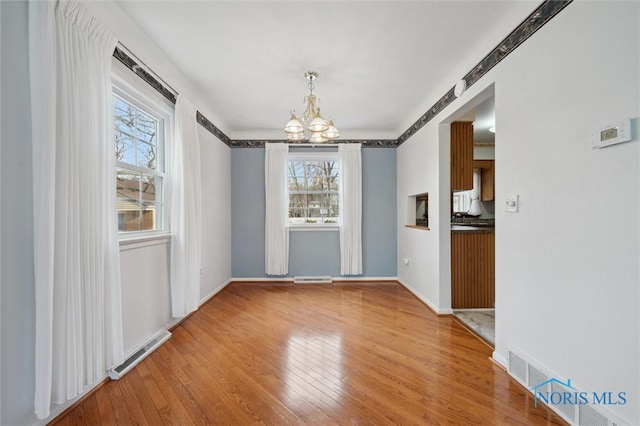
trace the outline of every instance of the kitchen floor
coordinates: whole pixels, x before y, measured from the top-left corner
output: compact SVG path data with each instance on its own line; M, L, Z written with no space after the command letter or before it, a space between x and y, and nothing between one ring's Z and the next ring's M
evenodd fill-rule
M488 309L486 310L455 310L453 314L456 318L467 326L471 330L492 346L495 346L495 309Z

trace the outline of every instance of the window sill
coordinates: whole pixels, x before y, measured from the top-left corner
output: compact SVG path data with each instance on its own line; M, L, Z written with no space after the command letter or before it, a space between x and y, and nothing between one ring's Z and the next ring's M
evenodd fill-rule
M339 231L340 229L339 225L335 224L336 225L289 225L288 227L290 231Z
M405 227L410 228L424 230L428 231L431 229L428 227L423 226L409 225L405 225Z
M171 239L171 233L158 233L160 234L143 235L145 234L129 235L122 235L119 240L120 250L128 250L148 246L162 244L168 244Z

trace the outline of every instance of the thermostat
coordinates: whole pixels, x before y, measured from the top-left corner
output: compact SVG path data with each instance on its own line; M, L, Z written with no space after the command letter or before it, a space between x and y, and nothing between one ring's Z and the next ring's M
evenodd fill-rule
M595 132L593 134L592 138L593 148L600 148L632 140L631 139L631 129L630 120L629 118L618 121L608 123L602 126Z

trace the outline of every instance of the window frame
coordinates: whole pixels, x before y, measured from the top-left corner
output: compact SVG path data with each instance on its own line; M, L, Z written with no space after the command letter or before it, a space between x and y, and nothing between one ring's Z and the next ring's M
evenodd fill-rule
M137 240L156 236L161 237L171 235L170 222L170 215L171 209L169 192L171 137L173 133L174 117L174 105L153 90L140 78L114 59L114 65L112 75L112 100L115 95L143 112L158 120L157 151L156 170L119 160L115 162L116 170L123 169L142 174L160 178L162 181L161 190L156 192L156 200L161 200L154 203L160 211L156 210L156 229L129 231L118 231L118 237L120 241ZM112 106L112 126L115 125L114 104Z
M341 190L341 176L338 174L338 209L339 215L336 223L315 223L311 224L305 223L295 223L293 224L289 222L289 212L290 194L288 186L289 172L289 163L293 161L310 161L314 162L321 161L331 161L337 164L339 173L341 171L337 151L323 152L289 152L287 160L286 186L287 194L286 202L287 226L290 231L335 231L340 229L342 219Z

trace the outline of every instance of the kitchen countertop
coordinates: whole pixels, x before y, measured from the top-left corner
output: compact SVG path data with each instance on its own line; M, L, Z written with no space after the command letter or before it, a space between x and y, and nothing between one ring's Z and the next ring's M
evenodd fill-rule
M454 233L495 233L495 227L479 227L473 226L459 225L451 224L451 232Z

